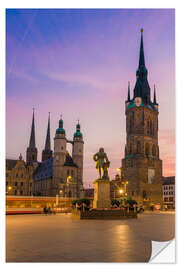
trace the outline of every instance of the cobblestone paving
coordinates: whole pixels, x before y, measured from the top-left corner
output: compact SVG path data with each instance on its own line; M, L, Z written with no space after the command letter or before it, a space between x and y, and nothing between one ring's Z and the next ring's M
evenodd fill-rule
M6 216L6 258L7 262L148 262L151 256L151 240L158 241L167 241L174 238L174 213L145 213L138 216L138 219L124 220L76 220L72 219L70 214L59 214L51 216L39 215L28 215Z

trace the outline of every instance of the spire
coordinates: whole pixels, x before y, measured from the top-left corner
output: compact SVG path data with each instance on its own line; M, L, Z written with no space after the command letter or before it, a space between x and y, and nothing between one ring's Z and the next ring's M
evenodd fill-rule
M33 110L33 116L32 120L31 133L30 137L29 146L27 149L26 154L26 162L32 164L35 162L37 162L37 149L35 143L35 130L34 115L34 107Z
M128 82L128 99L126 100L130 101L130 82Z
M50 134L50 111L49 113L48 122L47 133L46 138L44 151L43 149L42 154L42 162L52 157L52 153L53 154L51 149Z
M141 27L141 39L140 48L139 63L139 69L141 66L145 66L144 50L143 45L143 30Z
M156 99L156 89L154 84L154 102L152 103L157 104Z
M56 134L60 134L65 135L65 131L63 127L62 113L60 116L59 124L59 128L56 129Z
M80 129L80 124L78 119L78 122L76 126L76 132L74 134L74 138L82 138L83 137L81 132Z
M48 123L47 132L45 144L45 150L51 150L50 135L50 113L49 111Z
M29 148L32 148L30 149L36 148L35 143L35 131L34 116L34 107L33 110L33 116L32 121L31 132L29 144Z
M149 84L147 78L148 73L147 69L145 65L144 51L143 40L143 29L141 29L141 34L140 49L139 60L139 64L138 68L136 72L136 82L134 90L134 95L133 100L137 97L141 97L144 104L148 104L151 102L150 99L150 89Z

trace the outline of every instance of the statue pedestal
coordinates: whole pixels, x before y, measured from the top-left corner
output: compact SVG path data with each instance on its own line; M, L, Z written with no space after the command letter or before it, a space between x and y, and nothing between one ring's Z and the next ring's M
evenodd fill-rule
M108 180L98 179L94 181L94 193L93 208L109 208L111 207L110 192L110 181Z

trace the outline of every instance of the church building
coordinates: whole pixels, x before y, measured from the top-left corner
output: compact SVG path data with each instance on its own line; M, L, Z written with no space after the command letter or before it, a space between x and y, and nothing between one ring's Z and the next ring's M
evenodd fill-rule
M65 130L63 127L63 122L62 117L59 121L59 126L56 130L54 141L54 155L51 149L50 134L50 117L49 115L47 133L44 150L42 152L42 162L38 164L38 165L34 172L33 177L34 181L33 186L33 192L35 196L51 196L53 197L57 195L61 197L71 197L78 198L83 197L83 149L84 147L83 136L80 130L80 126L79 122L76 126L76 131L74 134L73 141L67 139ZM67 150L67 143L70 143L72 146L72 157ZM32 153L36 150L34 149Z
M50 114L48 120L47 132L45 142L45 146L42 152L42 159L40 163L37 159L38 155L38 149L36 148L35 135L35 124L34 109L33 111L32 123L29 144L26 151L26 163L23 159L21 153L18 160L6 159L6 195L35 196L54 196L58 195L61 197L71 197L78 198L83 197L84 193L83 184L83 166L84 144L79 122L77 123L75 132L72 141L67 139L65 130L63 127L63 122L62 117L59 121L59 125L56 131L54 139L54 154L51 149L50 126ZM72 144L72 157L67 150L67 143Z
M141 39L140 46L139 65L136 74L136 81L132 99L130 96L130 85L128 85L128 94L127 99L125 102L126 126L126 136L125 155L122 161L122 168L123 178L128 181L127 190L127 195L141 203L145 204L162 203L162 161L159 156L158 133L158 113L159 108L156 97L156 90L154 85L154 96L152 101L151 96L151 90L148 81L148 71L145 65L145 61L143 41L143 29L141 29Z

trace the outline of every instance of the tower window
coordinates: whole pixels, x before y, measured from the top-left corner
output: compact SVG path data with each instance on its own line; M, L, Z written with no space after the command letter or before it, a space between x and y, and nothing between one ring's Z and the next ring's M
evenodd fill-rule
M134 112L132 112L132 115L130 117L130 133L134 132L133 131L134 123Z
M148 157L149 153L149 145L150 144L146 143L145 149L145 153Z
M156 149L155 145L153 145L152 150L152 155L155 156L156 156Z
M129 154L132 154L132 144L130 142L129 149Z
M141 153L141 146L140 141L137 141L137 153Z

